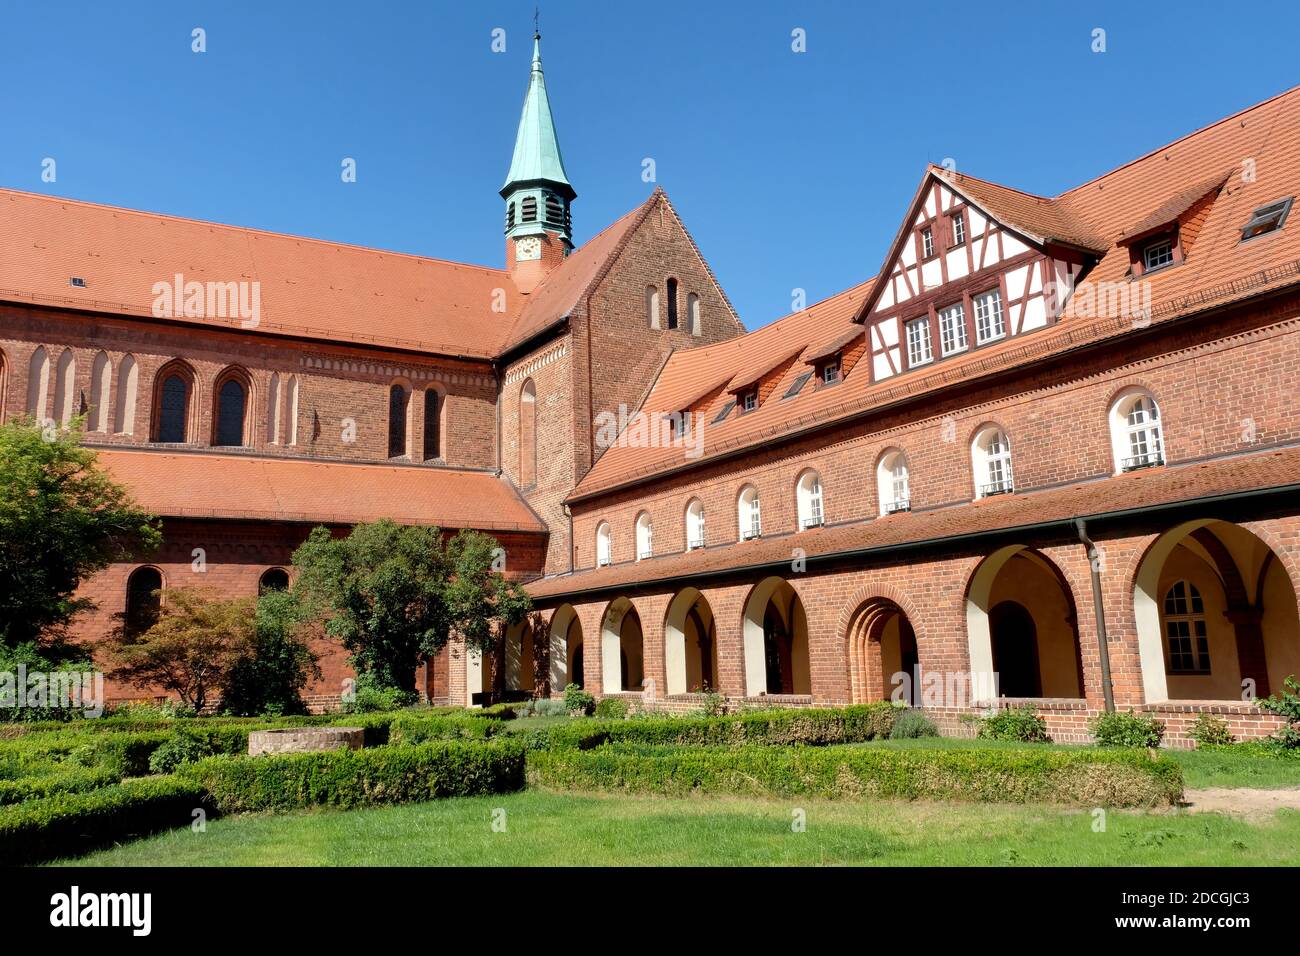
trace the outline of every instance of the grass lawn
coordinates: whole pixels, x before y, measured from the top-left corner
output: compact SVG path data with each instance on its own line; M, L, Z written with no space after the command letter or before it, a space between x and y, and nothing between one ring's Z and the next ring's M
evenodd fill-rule
M182 829L71 861L75 865L310 865L1071 865L1300 865L1300 813L1282 810L1264 824L1253 824L1216 814L1109 812L1104 833L1094 832L1090 813L1041 807L881 801L766 800L731 798L671 798L574 795L530 791L506 796L458 799L345 812L324 811L234 817L210 822L204 834ZM806 812L806 832L791 832L796 806ZM505 809L506 832L492 831L495 808Z

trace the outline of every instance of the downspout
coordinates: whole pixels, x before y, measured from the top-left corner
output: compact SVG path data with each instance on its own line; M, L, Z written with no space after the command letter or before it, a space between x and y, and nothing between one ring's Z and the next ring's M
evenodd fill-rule
M1115 710L1108 644L1100 570L1100 553L1094 542L1088 537L1085 519L1076 517L1075 524L1080 542L1085 546L1087 557L1090 565L1095 617L1098 637L1098 651L1105 711L1111 712Z
M562 503L562 509L568 521L568 546L569 558L568 562L569 568L568 572L571 576L575 570L575 560L574 553L576 545L574 539L574 519L570 506L566 503Z

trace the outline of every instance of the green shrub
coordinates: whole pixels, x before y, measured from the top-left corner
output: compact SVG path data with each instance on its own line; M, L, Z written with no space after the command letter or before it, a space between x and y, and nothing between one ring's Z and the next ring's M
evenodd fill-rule
M566 747L588 749L610 742L667 745L709 745L738 746L758 743L820 746L888 738L900 709L887 702L838 708L791 709L755 711L722 717L671 717L649 716L634 720L578 721L523 736L529 748Z
M566 686L564 693L564 702L570 714L577 716L589 716L595 708L595 701L594 697L575 684L571 683Z
M91 849L191 823L196 810L207 810L207 804L201 787L193 782L170 776L122 782L83 793L64 793L11 806L0 807L0 858L8 865L28 864L84 853Z
M219 811L285 810L320 805L342 808L514 791L522 787L524 779L523 746L510 740L484 743L437 741L417 745L254 757L215 757L183 768L178 775L202 787Z
M541 717L566 716L570 711L564 700L545 698L537 698L515 706L516 717Z
M1258 706L1264 710L1281 716L1288 722L1280 730L1269 738L1276 749L1283 750L1291 750L1300 749L1300 685L1293 674L1284 679L1283 689L1269 697L1257 701Z
M1160 746L1165 730L1165 725L1154 717L1139 715L1130 710L1126 713L1114 712L1100 714L1091 721L1090 729L1097 747L1105 747L1154 748Z
M921 711L916 709L907 709L898 714L895 719L890 735L890 739L905 739L940 736L938 729L934 723Z
M82 793L121 782L121 776L113 770L86 768L72 766L53 772L12 779L0 780L0 805L9 805L65 793Z
M432 740L463 739L484 739L502 731L502 721L476 716L425 716L403 711L389 725L388 743L407 745L417 744Z
M627 718L629 711L629 705L626 700L614 697L604 697L595 705L594 716L598 719L613 720Z
M1182 772L1174 760L1131 751L1059 750L1046 748L996 749L902 749L879 747L796 748L771 746L749 746L737 748L663 747L636 745L531 752L527 758L529 784L560 790L653 793L679 796L692 793L845 798L916 798L1004 802L1043 802L1082 807L1170 806L1182 796Z
M707 717L714 717L726 715L728 709L726 699L723 695L714 689L706 688L702 695L702 702L701 715Z
M380 685L372 674L364 672L355 679L353 695L342 703L341 711L346 714L362 714L375 712L394 711L415 703L416 696L397 687Z
M213 755L212 745L206 738L190 730L183 729L177 731L152 752L149 758L149 769L156 774L171 773L179 767Z
M1220 717L1202 712L1187 735L1201 747L1219 745L1229 745L1235 743L1235 738L1229 730L1227 721Z
M1005 740L1029 743L1050 743L1051 739L1044 719L1037 714L1033 706L1028 704L1000 709L997 713L980 720L977 736L984 739Z

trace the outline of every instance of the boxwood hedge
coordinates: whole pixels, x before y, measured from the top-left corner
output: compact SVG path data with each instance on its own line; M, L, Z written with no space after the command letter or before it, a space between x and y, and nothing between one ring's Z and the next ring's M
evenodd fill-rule
M7 865L29 864L84 853L91 849L190 823L196 810L206 808L204 793L195 783L170 776L128 781L82 793L65 793L0 808L0 859Z
M903 710L887 702L831 709L793 709L761 711L718 717L650 717L621 720L582 720L523 735L530 749L568 748L589 749L611 743L711 746L741 746L753 744L824 746L889 738L897 714Z
M715 747L662 747L639 745L614 745L585 750L570 748L531 752L528 757L529 784L560 790L641 792L677 795L693 793L789 796L915 798L1005 802L1042 802L1085 807L1123 807L1171 805L1182 795L1182 773L1175 761L1141 752L1028 749L962 750L849 747L798 748L769 746Z
M517 741L482 742L434 741L416 745L251 757L215 757L182 767L177 775L207 792L218 811L283 810L320 805L344 808L513 791L524 786L524 749Z

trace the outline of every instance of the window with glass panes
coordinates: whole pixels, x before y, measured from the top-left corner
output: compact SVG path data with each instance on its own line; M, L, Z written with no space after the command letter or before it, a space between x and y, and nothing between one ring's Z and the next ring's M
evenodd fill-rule
M1210 669L1206 620L1203 603L1199 590L1189 582L1182 580L1175 583L1166 594L1164 605L1165 615L1165 625L1169 654L1169 672L1174 673L1208 673Z
M906 322L906 334L909 366L914 366L931 361L933 357L929 317L923 317Z
M1006 334L1003 305L999 289L995 289L973 298L977 343L981 344L1001 338Z
M1143 396L1134 401L1126 417L1130 461L1134 464L1147 464L1162 460L1162 446L1158 408L1149 397Z
M964 350L967 346L967 336L963 303L958 303L939 311L939 318L941 345L941 354L945 356Z

